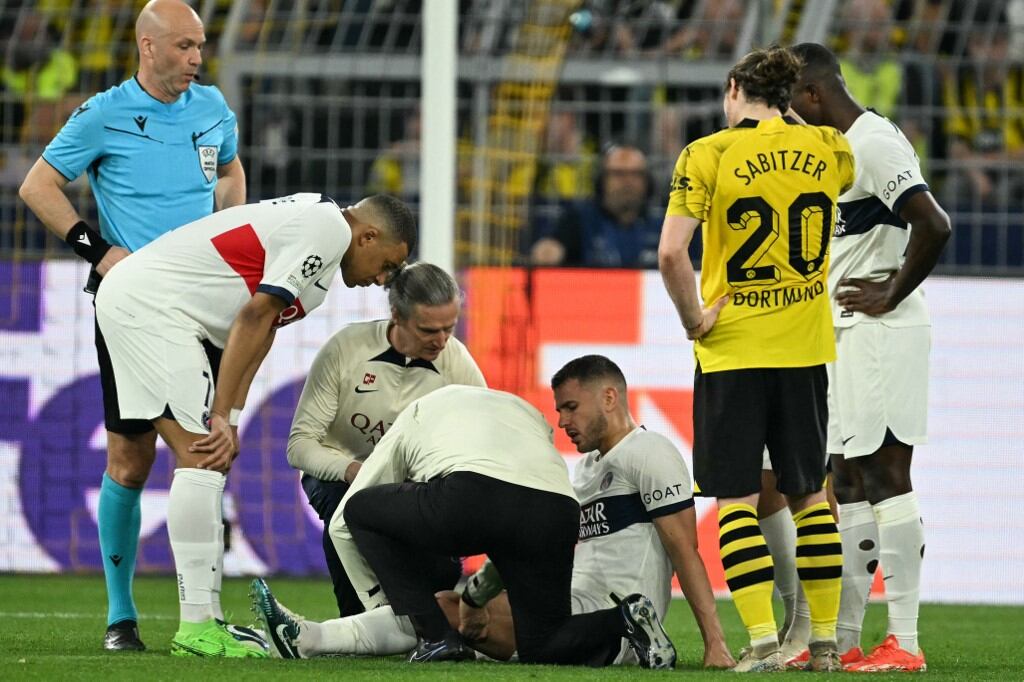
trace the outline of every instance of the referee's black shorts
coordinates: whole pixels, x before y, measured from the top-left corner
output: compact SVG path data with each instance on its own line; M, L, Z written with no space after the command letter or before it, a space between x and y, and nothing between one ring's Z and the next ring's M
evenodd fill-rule
M760 491L763 453L767 444L779 491L786 495L803 496L820 490L826 474L827 378L825 365L794 368L765 368L730 370L704 374L698 364L694 382L694 441L693 460L694 478L703 496L723 498L745 497Z

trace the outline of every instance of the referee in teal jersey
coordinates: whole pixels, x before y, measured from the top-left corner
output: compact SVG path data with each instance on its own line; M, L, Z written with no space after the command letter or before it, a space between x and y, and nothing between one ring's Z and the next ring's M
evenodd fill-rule
M93 290L106 272L128 254L173 229L221 209L246 202L245 174L237 153L237 119L216 87L196 85L206 38L200 17L182 0L152 0L141 10L135 27L140 66L134 77L89 99L75 111L26 176L19 195L45 226L94 267L87 290ZM103 393L107 446L107 467L102 481L98 513L99 536L108 596L108 626L103 645L107 650L144 650L137 628L138 613L131 593L140 527L140 495L155 458L155 432L150 421L120 420L108 351L97 326L96 343ZM85 222L62 191L64 186L85 172L89 180L99 212L99 229ZM214 600L219 610L219 593Z

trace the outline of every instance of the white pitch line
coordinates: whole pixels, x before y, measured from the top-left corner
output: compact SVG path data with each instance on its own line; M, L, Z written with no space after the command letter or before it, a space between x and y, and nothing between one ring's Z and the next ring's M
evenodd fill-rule
M103 619L102 614L77 613L63 612L0 612L0 618L51 619ZM142 616L142 620L177 620L177 616L173 616L159 614Z

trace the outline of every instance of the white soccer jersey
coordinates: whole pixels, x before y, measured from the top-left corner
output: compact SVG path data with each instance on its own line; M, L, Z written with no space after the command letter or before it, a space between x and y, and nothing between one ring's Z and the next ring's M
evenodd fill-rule
M475 386L448 385L413 401L398 417L367 459L347 494L346 499L360 489L376 485L406 481L424 482L456 472L472 472L520 486L567 496L576 500L564 460L553 444L553 431L541 413L526 401L510 393Z
M364 463L331 520L330 531L335 547L354 588L368 610L386 603L386 597L378 587L378 580L358 550L344 521L344 508L348 499L361 490L372 486L406 481L423 482L458 472L472 472L512 484L562 495L576 500L565 461L553 444L553 431L541 413L527 402L512 394L474 386L448 385L414 401L401 413Z
M863 322L882 322L890 326L914 326L930 324L922 290L919 286L891 312L875 317L842 309L835 301L839 281L847 277L880 281L901 266L909 238L909 225L898 216L906 200L918 192L930 189L922 177L918 158L912 146L896 125L876 112L869 110L858 117L846 134L854 153L856 172L854 185L838 199L840 215L831 244L831 262L828 281L832 297L834 327L846 327Z
M165 234L118 263L103 280L96 302L112 320L129 329L171 324L223 348L235 316L257 291L282 297L289 306L280 314L275 327L294 322L322 303L351 239L351 231L338 206L326 196L306 193L226 209Z
M346 469L352 461L366 459L402 410L412 401L448 384L486 386L483 375L465 346L452 336L435 361L407 358L392 347L387 337L390 320L376 320L349 325L334 335L319 351L312 365L296 409L288 444L288 459L294 467L323 480L342 480Z
M671 514L693 506L691 478L681 454L666 437L640 427L634 430L602 457L598 452L589 453L576 465L573 485L581 505L580 534L575 556L572 580L573 598L585 612L613 606L609 593L622 597L638 592L652 598L660 617L664 618L671 599L672 565L653 524L654 518Z

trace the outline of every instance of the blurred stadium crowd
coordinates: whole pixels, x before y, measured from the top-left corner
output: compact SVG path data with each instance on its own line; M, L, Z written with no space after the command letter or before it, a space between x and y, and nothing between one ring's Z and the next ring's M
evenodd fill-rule
M503 81L508 56L522 49L521 28L546 7L566 12L571 27L529 169L503 177L503 191L521 199L529 208L515 226L518 237L510 262L539 262L533 246L538 239L558 234L566 212L604 191L606 144L631 144L647 154L640 198L643 212L660 220L672 165L686 142L721 128L721 81L730 62L754 45L810 39L825 42L841 53L846 80L855 97L897 122L916 146L933 189L953 218L954 234L941 263L946 273L1021 275L1024 267L1024 0L607 0L565 1L459 0L459 215L480 211L474 152L489 143L485 130L492 90ZM253 200L298 191L326 191L342 200L384 190L415 202L418 189L420 122L419 107L422 0L309 0L301 2L198 0L194 4L208 29L202 83L220 85L240 118L241 148ZM17 201L17 186L42 149L74 109L91 95L130 77L135 67L133 20L143 2L128 0L0 1L0 49L4 56L0 94L0 249L31 259L65 251ZM88 190L72 185L73 199L90 215ZM641 266L653 264L627 259L583 264ZM461 258L461 264L489 261L487 255Z

